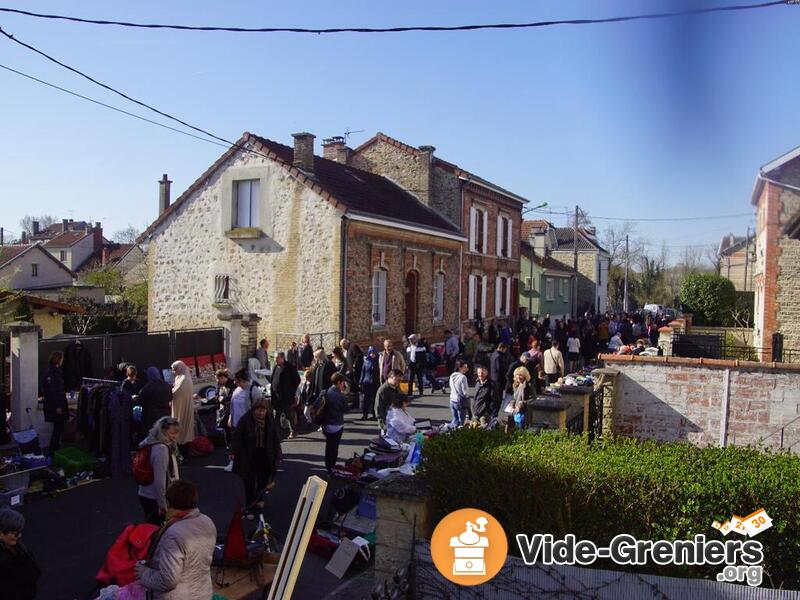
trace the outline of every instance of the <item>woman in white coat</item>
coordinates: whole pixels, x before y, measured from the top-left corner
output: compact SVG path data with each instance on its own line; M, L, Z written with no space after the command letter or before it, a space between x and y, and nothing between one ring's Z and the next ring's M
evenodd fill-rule
M177 442L184 457L188 456L188 444L194 439L195 427L195 415L193 395L193 384L189 368L181 361L176 361L171 366L175 375L175 379L172 391L171 416L181 423L180 432Z
M407 442L409 437L414 435L416 432L415 420L407 411L410 401L409 397L404 395L398 397L394 400L392 408L387 415L387 437L391 438L399 443Z

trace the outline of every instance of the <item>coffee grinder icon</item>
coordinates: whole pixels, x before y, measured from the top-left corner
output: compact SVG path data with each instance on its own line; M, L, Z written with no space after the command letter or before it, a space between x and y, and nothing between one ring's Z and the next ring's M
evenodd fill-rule
M484 556L490 542L487 537L479 536L477 532L485 532L488 519L482 516L476 519L477 525L470 521L466 521L466 531L457 536L452 537L450 541L450 547L454 549L453 575L486 575L486 568Z

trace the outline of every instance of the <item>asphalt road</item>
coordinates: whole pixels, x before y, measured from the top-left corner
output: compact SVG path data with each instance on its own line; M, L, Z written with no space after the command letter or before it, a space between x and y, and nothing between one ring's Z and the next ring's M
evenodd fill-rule
M23 538L43 570L37 600L86 600L94 588L94 576L103 563L106 551L127 524L142 521L135 482L130 477L125 479L106 479L66 491L53 498L34 498L21 509L27 520ZM315 430L283 442L284 456L275 488L266 499L265 516L280 538L284 537L290 523L301 488L309 475L324 475L324 437ZM224 450L218 449L212 456L192 460L181 468L181 477L195 482L199 486L201 511L213 518L220 536L226 532L237 503L244 501L240 478L221 469L228 462ZM326 560L309 553L305 558L293 597L300 600L339 599L357 600L368 595L372 583L367 573L350 573L341 581L324 569ZM360 421L360 412L353 411L347 418L339 455L341 461L364 449L377 434L377 424L373 421ZM415 418L441 422L450 419L448 399L442 392L415 399L410 409ZM341 483L333 478L326 493L326 504Z

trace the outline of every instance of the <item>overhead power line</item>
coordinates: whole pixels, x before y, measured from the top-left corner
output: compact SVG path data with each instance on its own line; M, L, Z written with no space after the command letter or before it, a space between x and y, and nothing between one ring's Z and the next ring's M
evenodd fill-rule
M0 68L41 84L73 96L117 112L137 119L169 130L189 137L220 146L227 147L229 146L220 142L202 137L159 122L119 108L49 82L4 65L0 63Z
M250 27L202 26L174 24L140 23L124 21L94 19L63 15L38 13L12 8L0 7L0 12L43 19L58 20L94 25L152 29L164 29L186 31L246 33L290 33L313 34L366 33L442 32L517 29L527 29L563 25L590 25L661 19L721 12L730 12L765 8L790 3L786 0L774 1L743 5L731 5L707 8L593 19L567 19L514 23L475 24L445 26L364 27L314 28L286 27Z
M684 221L707 220L731 218L736 218L754 215L751 211L746 213L742 213L719 215L698 216L686 217L643 218L631 217L630 216L618 217L598 216L591 213L587 213L586 217L589 221L596 219L600 220L619 221L642 222L679 222ZM552 214L556 214L568 216L572 216L572 212L555 212L543 210L541 212Z

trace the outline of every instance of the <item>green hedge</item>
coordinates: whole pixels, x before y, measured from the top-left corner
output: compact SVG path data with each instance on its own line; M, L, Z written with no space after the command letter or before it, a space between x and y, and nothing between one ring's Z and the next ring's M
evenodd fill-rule
M519 553L513 536L518 533L552 533L557 539L568 533L606 545L616 534L629 533L640 539L661 540L689 539L702 532L711 540L722 536L711 528L712 520L726 521L733 513L743 517L763 506L773 520L773 527L755 538L764 545L765 586L800 588L800 457L783 454L773 454L749 447L698 448L688 443L654 443L625 438L608 439L589 445L583 436L518 432L510 436L500 431L463 430L425 442L419 474L428 482L440 517L458 508L471 507L487 510L502 523L510 541L510 550ZM659 567L652 564L637 569L644 572L685 577L712 577L722 570L720 566ZM597 562L597 566L619 570L621 566Z

